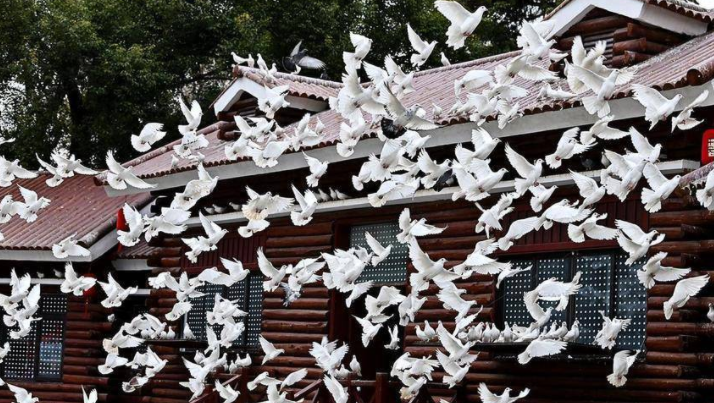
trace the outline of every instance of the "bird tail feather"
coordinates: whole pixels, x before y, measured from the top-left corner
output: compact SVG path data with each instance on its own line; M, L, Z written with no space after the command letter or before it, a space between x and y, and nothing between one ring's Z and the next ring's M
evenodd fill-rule
M583 232L578 226L572 224L568 224L568 233L569 237L572 241L577 243L581 243L585 241L584 233Z
M624 386L627 381L627 380L626 376L620 376L618 377L615 373L608 375L607 379L612 385L616 387L620 387Z
M557 159L555 155L554 154L550 154L545 157L545 160L548 166L554 169L559 168L561 165L561 160Z
M648 188L643 188L641 195L641 199L647 211L653 213L659 211L661 208L661 200L659 196L652 190Z

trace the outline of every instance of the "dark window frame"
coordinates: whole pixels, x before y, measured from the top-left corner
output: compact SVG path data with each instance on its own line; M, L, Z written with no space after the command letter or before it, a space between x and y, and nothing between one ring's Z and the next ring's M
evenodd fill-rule
M64 312L45 312L42 305L43 299L40 300L40 309L35 313L35 317L43 318L32 323L34 335L34 352L32 356L33 362L32 377L28 378L20 378L6 375L7 366L10 362L7 356L0 366L0 372L3 380L26 382L39 382L48 383L62 381L63 374L66 343L67 321L67 305L69 302L66 295L59 293L44 295L44 298L51 297L63 297L65 305ZM61 326L59 370L56 376L48 376L40 373L41 356L40 355L42 340L44 333L44 324L46 320L55 320L61 322ZM15 340L25 340L29 335L21 339L11 339L9 336L9 328L2 322L0 322L0 344L7 342L11 343Z
M533 267L530 272L530 290L534 289L543 278L538 279L539 262L549 259L567 259L567 267L565 271L565 277L558 280L570 282L577 271L577 259L581 257L602 256L609 256L610 260L609 268L610 276L608 288L609 292L608 308L605 313L611 318L617 316L618 304L617 292L618 284L617 274L618 266L618 257L623 254L621 250L608 248L609 249L594 249L571 252L540 253L506 256L500 259L506 261L518 262L520 266L526 266L531 263L523 264L524 261L531 261ZM496 320L499 326L503 326L506 319L506 298L507 286L509 279L506 279L497 292L497 315ZM572 326L575 319L577 306L576 302L577 295L571 296L565 312L565 320L568 326ZM644 311L640 319L644 319L642 334L642 347L644 350L644 339L646 335L647 315L647 291L643 288L643 297ZM637 264L628 267L635 273ZM581 326L581 337L584 329ZM545 326L550 326L551 321ZM633 322L636 318L632 316ZM641 286L638 282L636 286Z
M230 289L239 286L243 286L242 297L242 303L237 307L249 314L239 319L244 323L245 329L240 338L234 342L229 350L233 350L241 352L252 352L259 348L258 338L262 333L262 325L255 329L251 336L248 322L252 313L258 312L260 316L258 319L262 323L262 314L264 303L264 295L262 287L263 277L261 273L256 271L251 270L251 273L243 280L235 284L231 287L219 286L211 284L207 284L203 286L218 287L221 289L220 296L227 299L236 300L229 298ZM196 303L198 299L191 299L192 307L191 311L184 316L182 323L182 332L189 319L189 315L197 309L201 309L202 315L199 316L203 325L200 331L189 326L196 336L198 340L206 340L205 329L208 324L206 316L206 311L212 309L216 293L210 292L200 298L200 306ZM258 311L251 312L250 306L251 290L251 281L260 283L260 287L254 290L260 295L261 302ZM219 337L221 326L217 325L213 327ZM206 308L206 300L210 303L211 308ZM249 341L254 338L254 343Z

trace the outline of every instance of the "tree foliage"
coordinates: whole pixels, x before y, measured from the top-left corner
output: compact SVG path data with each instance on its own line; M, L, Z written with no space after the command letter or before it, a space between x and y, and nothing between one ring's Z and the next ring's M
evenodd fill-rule
M464 49L454 51L443 46L448 21L433 8L433 0L256 0L1 0L0 5L0 117L0 135L19 139L2 155L18 158L29 166L36 166L35 151L44 157L60 144L90 164L100 167L106 150L113 149L120 161L135 156L127 139L147 122L163 122L168 130L167 142L178 137L175 127L182 119L176 103L177 95L198 100L204 108L204 125L213 118L207 107L230 77L231 51L244 55L261 53L268 63L278 63L300 39L310 54L328 63L328 76L339 80L342 68L342 51L351 47L348 32L355 31L373 39L373 49L368 59L379 65L388 53L407 68L410 50L405 27L407 21L424 39L440 41L427 67L439 65L439 52L444 51L453 63L514 49L517 28L522 20L535 18L555 5L556 0L468 0L463 3L469 10L485 4L489 9L488 17Z

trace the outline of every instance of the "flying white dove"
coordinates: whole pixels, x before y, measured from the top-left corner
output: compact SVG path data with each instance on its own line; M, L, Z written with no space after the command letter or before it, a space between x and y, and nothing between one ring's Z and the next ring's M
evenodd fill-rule
M38 212L42 209L48 207L51 201L44 197L38 197L37 193L31 190L18 185L18 187L23 198L23 202L14 202L14 209L16 209L17 213L21 218L29 223L36 222Z
M533 165L529 162L521 155L515 151L507 144L505 148L507 158L512 167L516 170L517 174L522 178L515 178L515 188L518 195L523 195L532 186L536 185L542 173L544 160L540 159L536 160Z
M676 281L686 276L691 270L688 268L678 268L663 266L661 265L662 261L667 257L667 252L659 252L650 258L637 272L637 274L639 281L645 288L650 289L655 285L655 281L665 282Z
M651 213L658 212L662 206L662 201L666 200L679 186L681 175L677 175L668 180L653 163L648 163L644 168L643 173L650 187L651 188L643 188L641 195L641 199L647 211Z
M303 153L308 165L310 171L310 175L306 179L309 187L317 187L320 179L325 173L328 167L329 162L323 162L313 157L311 157Z
M440 228L426 223L426 219L422 218L418 220L411 220L410 212L409 208L406 208L400 213L399 220L400 233L396 235L398 242L405 244L410 242L416 238L414 237L419 237L429 235L436 235L442 233L447 227Z
M52 251L55 258L60 259L64 259L70 257L83 257L90 256L90 251L84 247L78 244L78 241L74 238L77 234L72 234L52 246Z
M141 131L139 135L131 135L131 144L136 151L144 153L150 150L152 145L163 138L167 134L163 129L163 124L159 123L147 123Z
M635 363L636 359L640 352L640 349L633 352L629 350L624 350L616 353L613 358L613 373L607 376L607 379L609 383L616 387L623 387L627 381L626 376L631 366Z
M650 130L654 128L656 124L667 119L672 114L683 97L683 95L679 94L675 95L671 100L665 97L658 91L652 88L637 84L632 86L634 93L633 98L645 107L645 119L651 123Z
M126 203L125 203L122 209L123 216L128 227L127 230L117 230L117 240L123 245L129 247L136 245L139 241L140 237L144 230L145 224L143 215L132 206Z
M114 280L111 274L108 274L107 283L99 282L99 284L107 296L101 303L105 308L120 307L125 299L138 291L138 287L130 287L124 288L115 280Z
M704 90L693 102L688 105L676 116L672 118L672 133L677 129L685 131L691 129L702 123L704 121L691 118L695 108L699 107L706 101L709 96L709 90Z
M201 122L202 115L203 113L200 104L195 100L191 101L191 106L190 110L184 101L183 97L179 97L179 104L181 111L185 118L187 123L186 125L179 125L178 129L181 134L185 136L187 133L194 132L197 130Z
M709 282L709 275L706 274L701 276L683 279L678 281L670 299L664 302L663 307L664 313L667 320L671 318L674 309L683 307L688 302L690 298L697 295Z
M264 353L264 356L262 361L262 365L264 365L269 361L284 353L286 351L283 349L276 349L274 345L263 337L260 335L259 340L260 346Z
M156 187L156 184L150 184L137 177L132 171L132 167L124 167L116 161L111 150L107 154L106 160L107 168L108 168L107 179L108 184L114 189L119 190L124 190L129 186L140 189L148 189Z
M197 277L202 282L230 287L239 282L244 280L249 274L251 270L244 269L242 263L236 259L231 260L221 257L220 259L223 266L227 272L221 271L214 267L203 270Z
M655 229L646 234L638 225L621 220L615 222L617 228L621 231L617 238L619 245L629 256L626 262L627 265L631 265L638 260L646 255L651 247L660 243L664 240L665 234L659 234Z
M446 44L454 49L458 49L464 46L466 38L472 34L481 22L484 14L487 10L486 7L479 7L476 11L472 13L468 11L459 3L455 1L445 1L439 0L434 3L437 10L451 22L446 34L447 38Z
M566 62L566 73L568 76L572 75L579 80L583 82L586 87L593 91L596 95L584 97L582 102L589 114L597 114L600 119L610 114L610 105L608 101L614 94L617 86L626 84L634 78L636 70L634 69L613 70L606 78L590 70L575 65L571 65Z
M518 355L518 362L523 365L527 364L533 358L535 358L553 355L561 353L566 347L566 342L558 340L546 339L539 338L530 342L525 351Z
M568 224L568 233L569 237L573 242L580 243L584 242L586 236L592 239L601 240L611 240L617 238L617 230L597 224L598 221L603 220L607 218L607 214L600 215L595 213L580 224Z
M413 67L419 67L425 63L428 59L433 51L437 43L436 41L431 42L431 43L423 41L419 35L412 29L409 23L407 23L408 38L412 47L416 52L415 54L412 54L410 60Z
M292 187L293 193L296 201L301 210L297 211L292 211L290 215L293 225L300 226L306 225L312 220L312 216L319 204L317 198L311 190L306 190L304 194L300 193L293 185Z
M588 144L581 144L578 140L579 128L574 128L564 132L557 145L555 152L546 156L545 161L549 167L555 169L560 167L563 160L567 160L575 156L583 153L589 150L592 143Z
M95 278L80 276L78 277L74 270L71 262L67 262L65 265L65 271L64 275L65 279L60 286L60 290L64 293L68 294L71 293L76 296L82 296L84 292L92 288L95 284L97 280Z
M485 383L480 383L478 390L479 396L483 403L513 403L527 396L530 392L529 388L525 388L518 396L511 397L510 394L512 390L510 387L505 388L504 392L500 395L497 395L490 391Z
M631 319L610 318L605 315L604 311L600 311L600 314L604 321L601 330L599 330L594 339L594 343L599 345L603 349L611 349L615 346L618 335L619 336L620 332L626 330L631 323Z

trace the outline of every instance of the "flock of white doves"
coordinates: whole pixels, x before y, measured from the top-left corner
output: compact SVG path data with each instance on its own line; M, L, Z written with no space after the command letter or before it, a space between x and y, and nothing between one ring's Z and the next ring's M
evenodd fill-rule
M594 213L593 208L606 193L624 200L644 176L648 184L641 197L646 209L654 213L678 186L679 176L667 180L656 166L661 150L633 128L626 132L607 126L612 120L608 99L635 76L636 69L612 69L604 66L604 42L587 51L578 37L574 43L571 62L564 62L569 91L549 86L558 76L542 66L567 56L552 49L555 41L545 39L553 25L545 22L523 23L518 40L522 53L493 71L473 70L454 82L456 103L446 113L434 105L433 120L443 116L466 116L481 127L488 116L496 116L500 129L521 116L518 100L528 92L514 84L515 77L544 83L538 96L563 101L592 90L583 100L586 110L600 118L589 130L566 130L553 153L532 163L505 144L505 156L516 173L515 188L486 210L480 204L509 170L491 171L489 157L500 142L482 128L473 130L471 146L457 145L454 159L435 163L423 148L430 137L415 132L437 128L420 106L405 107L400 99L412 91L413 72L406 74L388 55L383 69L365 61L371 46L371 39L351 33L354 52L344 52L343 87L329 105L343 117L336 152L347 158L361 138L375 131L384 144L380 155L371 155L351 181L358 192L368 182L380 182L379 190L368 195L369 204L377 208L391 200L411 197L421 187L431 189L446 177L456 177L453 200L467 199L482 211L474 231L488 235L461 264L447 270L445 258L434 262L419 246L416 237L439 234L445 230L411 218L408 208L399 217L398 243L407 245L415 272L410 275L408 296L393 287L381 287L376 296L366 295L373 283L357 282L366 266L378 266L390 253L393 245L384 246L368 233L364 234L371 251L361 247L339 250L276 269L259 249L258 260L265 291L285 290L285 306L300 298L302 286L318 282L347 295L347 307L364 296L367 316L355 319L363 326L362 342L366 347L384 326L392 341L384 347L399 350L399 326L410 324L427 298L419 295L433 284L445 308L456 312L455 329L449 330L440 322L434 327L427 322L415 329L420 341L436 342L435 357L416 358L405 352L395 363L390 374L403 382L402 396L414 396L439 367L446 373L442 381L452 387L462 382L476 356L469 351L480 343L528 342L517 361L526 365L532 358L558 354L579 337L579 323L546 326L554 311L565 311L571 296L579 292L581 272L569 282L549 278L524 295L525 304L534 321L527 326L505 324L504 329L477 320L476 302L468 300L453 282L476 274L496 276L498 288L503 280L526 270L488 257L498 249L505 251L529 232L550 228L555 223L567 224L570 240L580 243L587 238L619 241L630 265L647 256L650 247L663 241L664 235L643 230L636 224L616 220L616 230L599 224L607 215ZM259 168L274 167L283 153L321 144L326 126L308 114L288 132L271 119L279 109L290 105L285 99L289 86L268 87L275 81L274 72L258 54L256 70L265 82L265 95L257 100L265 118L235 118L240 137L225 146L225 155L232 160L251 158ZM189 182L160 215L146 216L127 204L123 209L129 230L117 232L121 245L134 246L143 234L147 241L161 233L182 234L195 204L214 190L218 180L203 169L201 151L209 142L198 130L203 114L195 100L190 107L179 100L187 124L177 127L183 138L173 149L172 166L185 158L197 164L198 178ZM336 189L314 191L329 165L305 154L310 171L304 192L293 186L294 199L247 189L248 201L230 205L249 221L237 231L246 238L269 227L268 216L288 211L295 226L307 225L320 202L348 198ZM204 392L207 376L221 366L231 373L252 363L250 355L229 361L225 352L245 331L244 312L233 302L216 294L213 310L206 312L208 348L183 361L191 376L183 385L197 397ZM120 349L137 347L147 339L177 337L170 325L149 314L141 314L122 326L118 333L105 341L106 362L98 368L103 375L125 365L138 373L122 387L127 393L142 387L167 364L149 348L130 359L120 356ZM573 203L566 199L546 206L556 187L539 184L545 166L556 169L565 161L604 142L629 136L635 151L621 155L605 149L607 164L599 181L571 171L582 199ZM177 279L165 272L149 280L151 287L175 290L178 301L164 318L173 323L191 310L191 299L203 296L198 288L207 283L230 287L248 276L240 261L221 258L224 270L211 267L192 279L185 272ZM648 289L658 281L679 281L663 309L667 319L708 283L708 275L684 279L690 270L662 266L666 253L657 253L636 271L641 284ZM40 284L32 286L29 274L20 278L12 271L12 294L0 296L5 325L18 327L9 334L13 340L28 335L38 309ZM348 402L347 390L337 381L351 374L360 375L360 365L354 356L345 368L348 346L325 340L313 344L311 352L336 403ZM482 7L472 13L453 1L435 1L435 6L451 23L446 44L459 49L478 26L486 9ZM21 187L23 202L6 195L0 204L0 224L16 215L30 223L51 201ZM672 115L681 100L680 94L669 100L652 88L634 85L635 97L646 109L645 118L654 126ZM269 403L290 403L284 390L307 376L304 368L279 381L264 371L249 383L249 390L265 386ZM214 250L227 231L199 213L205 235L182 239L190 250L185 254L193 263L201 253ZM55 165L39 160L52 175L46 185L57 186L73 174L96 175L64 150L51 154ZM117 190L131 187L146 189L154 187L117 162L110 151L106 158L109 185ZM631 319L609 318L602 313L604 323L594 342L604 349L612 349ZM512 202L529 194L534 216L514 221L500 239L490 238L492 231L502 231L501 220L513 210ZM166 135L162 124L150 123L130 139L136 151L145 152ZM97 279L78 276L67 262L61 291L78 295L95 286ZM610 384L624 386L627 373L640 351L615 353ZM412 48L411 64L416 69L428 59L437 42L425 42L407 25ZM98 282L106 294L105 308L118 307L136 288L124 288L110 276L106 283ZM687 129L702 123L690 115L710 95L706 91L672 119L672 129ZM1 158L0 186L10 186L16 178L33 178L37 174ZM72 235L52 247L56 258L89 255ZM484 403L513 402L529 394L528 388L512 398L510 387L499 397L482 384L478 392ZM704 208L714 209L714 171L695 195ZM285 352L260 336L263 365ZM215 388L226 403L234 401L240 393L216 381ZM8 385L20 403L31 403L39 400L22 388ZM385 312L396 305L398 325L385 325L394 315ZM254 59L233 55L236 62L254 67ZM367 85L359 81L358 72L362 67L371 80ZM557 302L557 306L543 309L538 301ZM84 402L96 402L96 391L90 392ZM3 359L11 348L7 342L0 353ZM226 209L214 205L209 212L221 213ZM194 337L184 324L183 338ZM714 322L714 307L707 317ZM212 329L222 325L219 335Z

